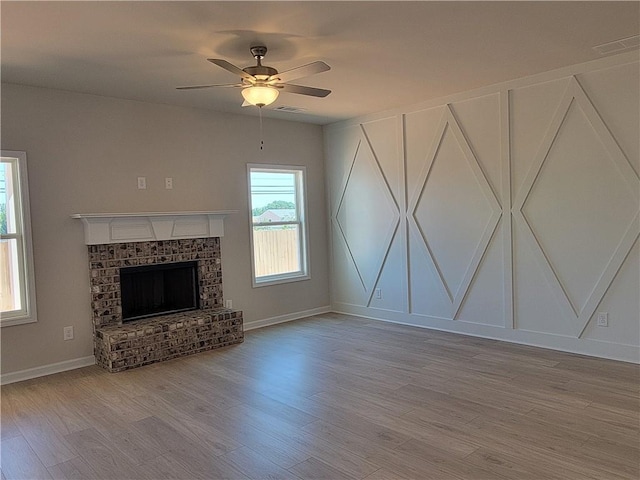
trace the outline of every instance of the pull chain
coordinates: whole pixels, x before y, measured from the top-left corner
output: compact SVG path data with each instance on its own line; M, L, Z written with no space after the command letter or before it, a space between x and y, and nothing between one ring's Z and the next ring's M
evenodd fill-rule
M260 150L263 151L264 144L263 137L263 130L262 113L262 109L263 108L259 107L259 117L260 135L259 133L260 139Z

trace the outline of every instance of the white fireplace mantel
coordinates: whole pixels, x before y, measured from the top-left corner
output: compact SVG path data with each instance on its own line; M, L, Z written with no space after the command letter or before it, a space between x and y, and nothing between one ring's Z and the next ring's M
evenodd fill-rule
M77 214L71 215L72 218L82 220L84 227L85 241L87 245L181 239L213 237L222 237L224 233L223 218L230 214L237 213L236 209L222 211L157 212L135 213L111 213Z

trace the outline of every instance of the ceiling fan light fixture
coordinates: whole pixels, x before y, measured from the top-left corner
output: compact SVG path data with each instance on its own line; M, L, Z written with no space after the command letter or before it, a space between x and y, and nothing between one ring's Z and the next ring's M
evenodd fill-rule
M289 81L328 71L332 67L321 61L317 61L281 72L272 67L262 65L262 61L267 51L266 45L255 45L250 50L256 61L256 65L246 67L242 69L223 59L209 58L208 61L221 68L240 77L240 83L232 84L196 85L176 88L182 90L199 89L215 87L238 87L243 88L241 92L245 100L242 106L251 105L261 107L272 104L278 98L280 90L290 93L322 98L330 94L331 90L286 83Z
M242 89L242 95L247 102L253 105L260 107L268 105L274 102L279 97L279 91L274 87L257 85Z

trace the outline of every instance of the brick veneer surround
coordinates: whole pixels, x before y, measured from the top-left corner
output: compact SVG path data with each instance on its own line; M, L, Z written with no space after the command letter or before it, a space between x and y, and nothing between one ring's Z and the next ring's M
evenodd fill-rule
M222 276L219 237L206 238L135 242L93 245L88 246L89 259L92 317L94 328L94 346L97 363L111 371L117 371L243 341L242 312L223 309ZM132 266L170 263L184 261L198 261L199 310L135 321L123 325L120 284L120 268Z
M187 261L198 261L198 268L200 305L201 309L223 308L222 275L220 249L220 238L210 238L188 239L92 245L88 246L90 269L90 278L93 322L96 329L106 325L122 325L122 314L120 290L120 268L131 266L159 264Z

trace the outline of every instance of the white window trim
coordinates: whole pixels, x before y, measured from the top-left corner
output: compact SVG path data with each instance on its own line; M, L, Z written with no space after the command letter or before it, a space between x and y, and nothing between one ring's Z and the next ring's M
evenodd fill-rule
M247 188L248 194L251 261L252 285L254 288L300 281L311 279L310 272L308 238L307 203L306 199L307 191L307 174L305 166L272 164L258 164L252 163L247 165ZM255 273L254 242L253 234L255 224L253 223L252 210L251 183L251 170L279 171L286 172L301 171L301 180L296 187L296 205L298 217L298 222L270 222L264 226L299 224L300 237L300 260L301 270L297 272L267 276L257 278Z
M2 238L17 238L23 240L19 243L19 247L22 251L20 266L22 272L20 288L23 309L10 312L2 312L0 320L0 326L3 327L37 322L35 281L31 224L28 182L26 153L21 151L1 150L1 158L15 159L18 172L19 205L17 209L19 228L21 233L2 235Z

